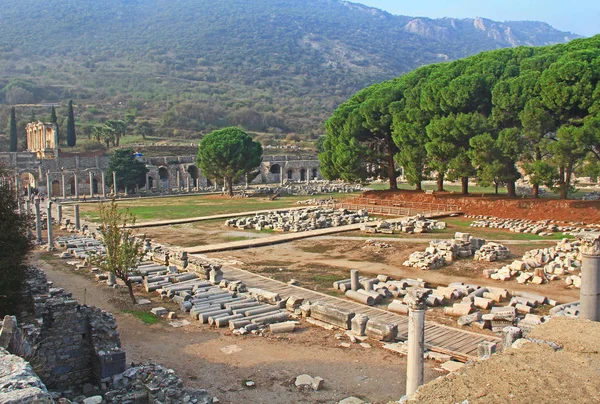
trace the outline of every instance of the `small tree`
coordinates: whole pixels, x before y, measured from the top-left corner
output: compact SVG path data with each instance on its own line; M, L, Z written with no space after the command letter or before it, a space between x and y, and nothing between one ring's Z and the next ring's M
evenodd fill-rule
M214 131L204 137L200 143L197 159L198 166L207 178L224 178L229 195L233 197L233 182L238 180L253 171L260 165L262 158L262 147L260 143L253 141L249 135L241 129L233 127L223 129Z
M17 132L16 114L15 109L14 107L11 108L10 117L10 152L17 152L18 141Z
M76 144L76 136L75 121L73 108L73 104L72 100L70 100L68 106L67 131L67 145L70 147L74 147Z
M115 151L109 162L109 166L107 172L107 185L112 186L113 184L112 172L116 172L117 184L118 188L134 190L136 186L142 186L145 184L146 174L149 171L143 162L136 160L132 149L121 149Z
M143 122L138 123L134 130L134 133L139 136L141 135L143 139L145 139L152 136L154 132L154 128L150 122L146 121L141 121Z
M143 246L143 242L134 236L133 231L126 226L135 224L135 216L130 213L128 209L124 211L119 211L117 204L114 199L109 203L101 203L99 207L99 212L100 224L99 231L101 235L105 246L106 252L105 256L94 256L92 260L102 271L113 273L115 277L122 280L127 287L131 301L134 305L136 301L130 276L136 274L135 269L138 263L144 257Z
M54 124L57 132L57 136L60 140L59 126L58 123L58 119L56 113L55 107L53 106L52 105L51 111L50 122Z

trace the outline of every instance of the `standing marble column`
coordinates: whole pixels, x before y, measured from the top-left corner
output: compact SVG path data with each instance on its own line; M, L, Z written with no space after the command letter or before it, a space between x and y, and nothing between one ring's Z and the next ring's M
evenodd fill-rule
M81 229L80 222L80 211L78 203L72 206L74 206L75 226L76 230L80 230Z
M31 208L30 201L27 197L25 200L25 212L27 219L28 221L31 215Z
M89 192L90 198L93 198L93 182L94 176L92 172L90 170L89 175L89 181L90 187Z
M53 234L52 219L52 201L48 199L47 206L47 228L48 244L47 242L48 251L50 251L54 250L55 245L54 244Z
M62 223L62 204L58 203L57 204L57 222L60 226Z
M280 183L283 187L284 183L284 169L282 165L280 168Z
M581 248L582 255L580 299L580 318L597 322L600 321L600 231L593 233L584 233L581 238L582 244Z
M41 198L37 197L34 200L34 204L36 220L36 240L38 244L42 244L42 229L41 220L40 203L40 199Z
M179 192L181 188L181 186L180 171L178 170L176 173L177 186L176 187Z
M190 174L188 173L186 177L186 188L188 193L190 193L191 188L190 185Z
M117 194L117 184L116 173L114 170L112 174L113 180L113 185L114 195L116 198Z
M74 184L75 198L78 199L79 197L78 182L78 178L77 173L74 173Z
M49 199L52 197L52 187L50 174L51 173L47 172L46 177L47 195Z
M63 173L61 177L62 193L62 198L65 199L66 197L66 187L65 176Z
M350 271L351 281L351 290L353 291L357 291L359 288L359 277L358 270L354 270L354 269Z
M408 305L409 309L408 336L408 350L407 367L406 390L406 395L412 395L424 381L424 334L426 299L428 295L433 291L422 288L410 288L404 298L404 303Z
M104 172L101 172L102 190L102 197L105 198L106 198L106 185L105 176Z

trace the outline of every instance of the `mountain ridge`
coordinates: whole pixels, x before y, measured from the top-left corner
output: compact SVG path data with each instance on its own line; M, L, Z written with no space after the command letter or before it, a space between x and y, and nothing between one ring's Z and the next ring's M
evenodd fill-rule
M16 4L5 5L0 22L0 101L7 103L16 99L37 102L70 99L88 108L80 114L83 122L94 122L104 115L112 116L118 112L117 103L137 108L141 119L150 120L163 133L190 137L224 125L241 125L250 130L320 134L323 122L336 107L355 92L371 84L398 76L424 64L441 62L500 47L562 43L578 36L557 30L544 23L521 22L503 23L485 19L434 19L394 15L372 7L339 0L229 0L225 1L193 0L22 0ZM101 114L89 113L90 104Z

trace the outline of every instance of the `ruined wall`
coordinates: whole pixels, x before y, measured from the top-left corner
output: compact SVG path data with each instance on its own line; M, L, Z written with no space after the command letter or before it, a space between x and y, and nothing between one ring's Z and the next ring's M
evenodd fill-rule
M48 288L45 273L38 269L28 269L26 291L32 304L27 305L32 308L30 314L35 321L22 328L30 346L34 349L39 375L49 388L62 389L80 387L87 383L99 384L108 382L111 376L123 372L126 366L125 352L121 348L120 340L115 318L109 313L94 307L82 306L67 293L57 288Z
M35 153L27 152L0 153L0 163L12 169L19 176L29 174L33 186L52 197L89 196L92 187L95 195L102 194L102 173L106 173L110 158L106 156L92 156L60 154L54 159L39 159ZM171 189L187 189L189 181L190 189L212 187L215 179L205 177L196 165L196 156L167 156L163 157L140 158L149 170L147 177L148 188L156 192ZM317 156L263 156L263 161L259 169L259 173L251 182L255 184L266 184L293 181L322 180ZM106 193L111 193L107 186ZM93 176L90 183L90 172ZM241 179L240 184L245 182Z

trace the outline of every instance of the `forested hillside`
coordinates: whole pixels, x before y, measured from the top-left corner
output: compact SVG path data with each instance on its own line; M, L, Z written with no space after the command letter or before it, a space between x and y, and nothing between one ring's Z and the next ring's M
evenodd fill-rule
M133 111L136 121L148 121L157 133L167 136L197 137L198 133L228 125L241 125L250 130L283 133L319 134L324 121L338 105L359 89L376 82L397 76L424 64L455 59L489 49L522 45L542 45L567 41L576 35L557 31L546 24L531 22L499 23L482 19L468 20L415 18L391 15L382 11L336 0L20 0L3 2L0 16L0 102L14 105L74 101L79 124L92 125L105 119L122 119L126 110ZM32 106L17 108L20 116L31 115Z

